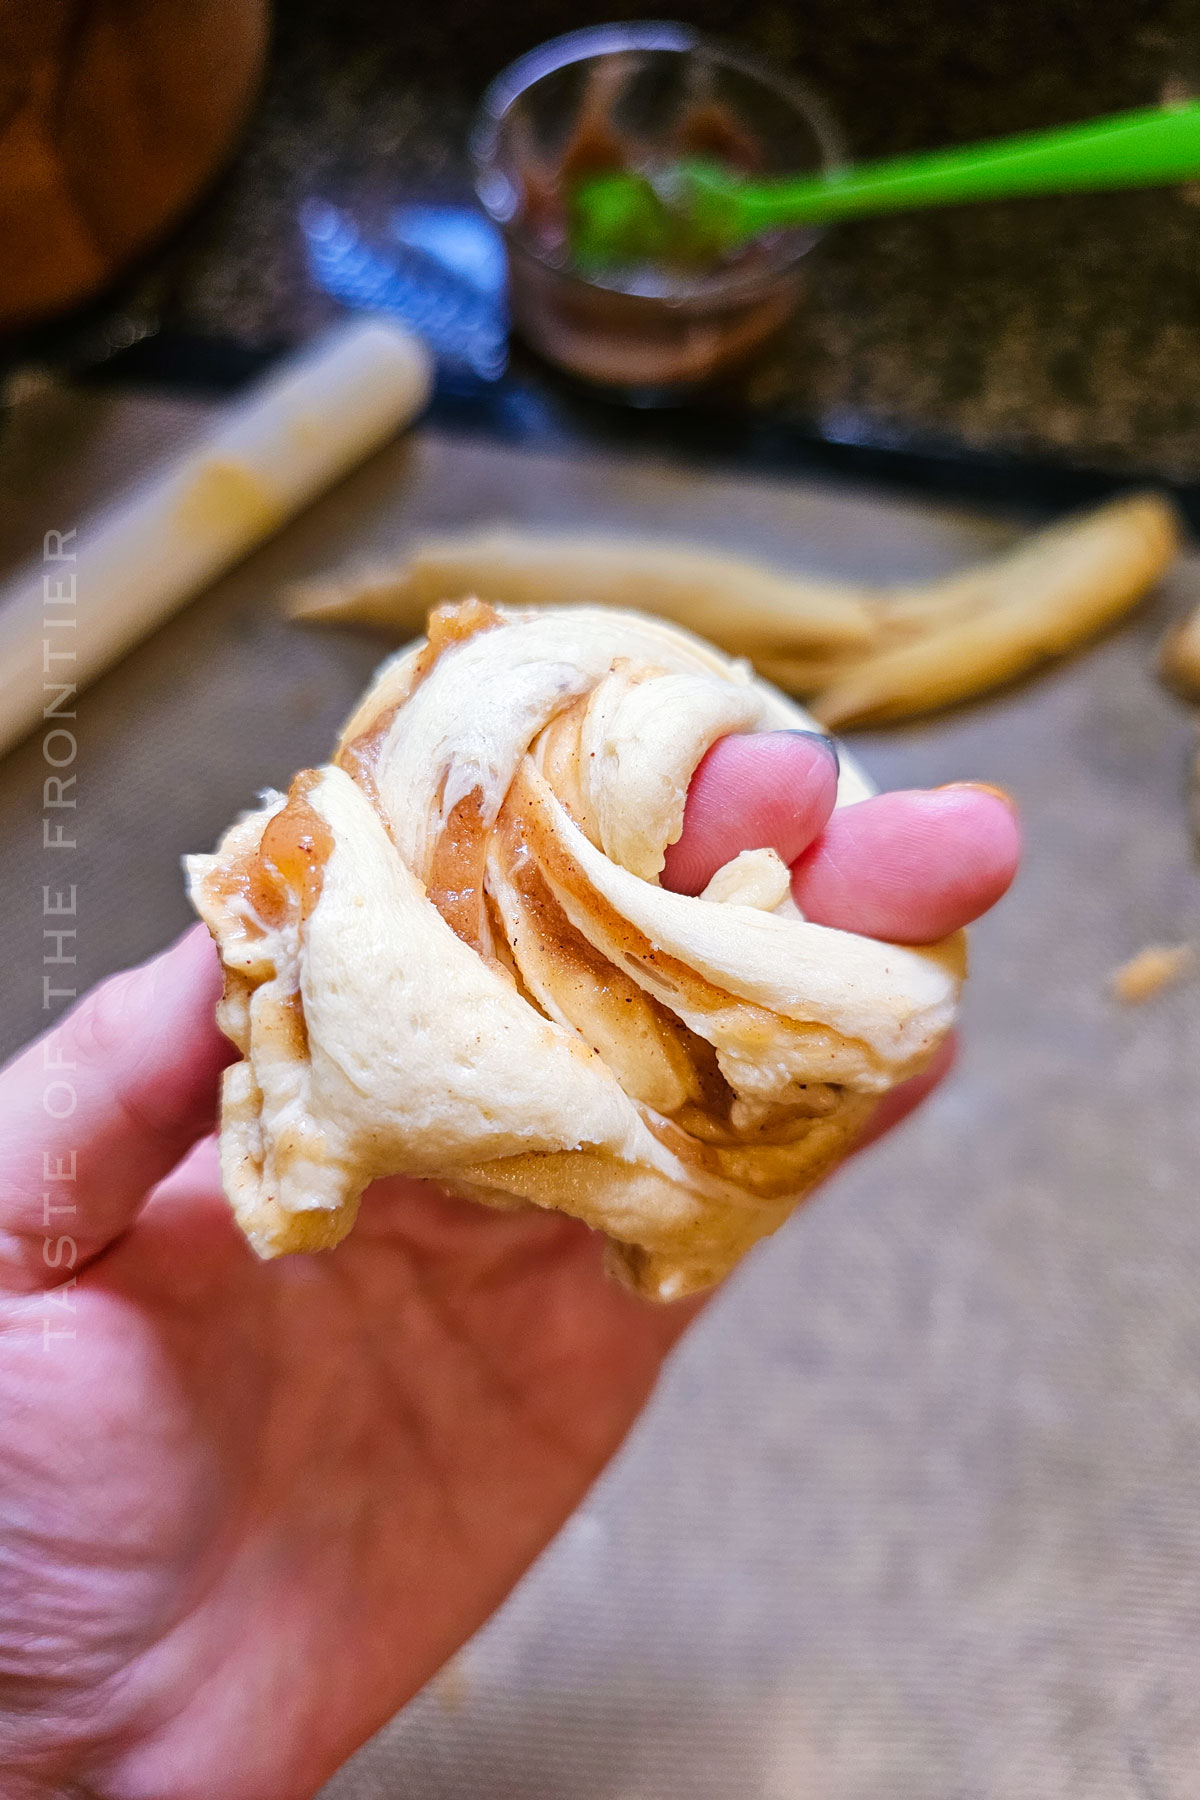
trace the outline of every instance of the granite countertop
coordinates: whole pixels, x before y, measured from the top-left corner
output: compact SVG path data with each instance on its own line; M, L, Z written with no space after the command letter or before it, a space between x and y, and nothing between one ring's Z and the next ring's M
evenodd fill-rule
M1200 1757L1198 1288L1200 1284L1200 1023L1194 983L1136 1010L1110 1003L1110 971L1145 943L1200 942L1200 903L1183 807L1193 719L1153 678L1153 652L1168 619L1195 605L1200 563L1188 556L1143 614L1088 653L971 706L855 743L885 788L987 778L1017 797L1030 855L1012 897L974 931L969 1031L959 1074L885 1151L853 1160L831 1191L743 1268L689 1340L626 1452L485 1632L324 1790L324 1800L607 1800L634 1793L662 1800L877 1800L1185 1800ZM574 445L515 451L433 425L383 451L136 649L80 699L79 986L165 939L187 919L177 855L207 844L260 786L318 761L384 647L367 634L295 626L276 603L287 585L473 517L701 537L863 580L938 574L1006 541L1012 528L984 516L829 482L769 481ZM732 397L784 439L937 446L1200 483L1200 214L1177 192L971 209L832 231L812 260L812 294L779 354ZM597 13L447 0L425 12L372 0L280 0L272 65L256 120L220 189L103 315L268 347L305 335L334 309L306 268L299 209L319 198L375 230L397 203L466 201L465 126L486 79L521 49ZM830 98L860 154L949 142L1135 104L1189 78L1200 0L985 5L765 0L748 14L697 5L687 15L785 56ZM0 561L17 558L43 528L76 518L206 426L208 406L192 397L88 391L53 382L14 412L0 445ZM8 1044L42 1026L42 749L35 738L4 759L0 788ZM540 432L565 420L551 379L518 357L501 393Z
M830 232L812 255L810 295L775 354L722 398L801 435L841 443L980 452L1195 483L1200 471L1200 189L993 204L844 226ZM467 202L471 194L464 145L470 113L486 81L511 57L557 31L605 18L608 3L486 8L471 0L400 11L377 0L279 0L271 66L255 120L223 184L141 279L140 290L170 328L263 344L291 340L321 321L333 307L306 270L297 213L307 199L332 201L368 231L399 201ZM1097 114L1189 91L1200 68L1200 0L1150 0L1136 8L1055 0L1031 7L964 8L954 0L869 0L850 14L834 0L793 8L768 0L748 12L704 0L676 9L701 27L738 35L802 73L835 107L853 152L861 157L945 144ZM508 383L527 395L553 392L554 380L519 357Z

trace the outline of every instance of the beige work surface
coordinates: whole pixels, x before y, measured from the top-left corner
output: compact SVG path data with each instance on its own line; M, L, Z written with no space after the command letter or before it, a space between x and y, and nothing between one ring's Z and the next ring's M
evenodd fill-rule
M917 728L862 736L855 747L884 786L980 777L1010 788L1025 816L1029 863L1014 893L975 936L965 1059L922 1118L854 1167L744 1267L693 1334L621 1460L495 1621L448 1672L324 1791L328 1800L1192 1800L1200 1786L1200 981L1126 1011L1105 990L1112 967L1151 940L1200 939L1200 886L1187 844L1183 801L1191 722L1152 682L1147 659L1161 620L1200 586L1186 565L1161 601L1121 635L1022 689ZM79 850L59 858L41 848L41 763L36 742L0 763L0 946L7 1046L41 1025L41 884L64 876L77 884L82 980L159 946L187 921L177 859L206 846L257 790L320 758L381 651L379 640L289 626L275 608L281 583L403 544L413 529L512 519L686 534L802 567L876 577L938 571L1006 541L1007 526L855 489L689 473L663 464L547 455L425 433L388 452L173 622L80 701ZM90 495L196 426L199 409L179 403L95 399L34 408L0 446L0 553L75 523Z

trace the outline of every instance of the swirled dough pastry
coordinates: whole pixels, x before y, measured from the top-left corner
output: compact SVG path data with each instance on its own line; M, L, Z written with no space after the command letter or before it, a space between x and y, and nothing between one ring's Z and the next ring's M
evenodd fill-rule
M223 1178L239 1223L260 1255L333 1246L351 1227L363 1188L382 1174L424 1175L489 1205L537 1204L573 1214L607 1235L614 1269L641 1293L666 1300L711 1285L782 1219L849 1147L882 1092L921 1069L952 1022L962 969L961 940L917 951L806 923L791 902L786 871L772 851L749 851L727 865L698 899L659 886L666 847L679 836L689 779L708 746L727 733L809 726L798 707L703 642L651 618L599 609L499 610L471 600L432 614L428 641L387 662L346 728L332 765L308 772L230 829L215 854L189 859L192 898L217 940L227 979L219 1020L242 1054L225 1076L221 1138ZM854 770L843 770L839 805L869 791Z

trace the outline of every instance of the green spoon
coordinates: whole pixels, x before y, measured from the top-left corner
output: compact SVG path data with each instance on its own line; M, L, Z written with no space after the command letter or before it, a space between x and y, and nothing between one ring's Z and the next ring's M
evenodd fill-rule
M1200 175L1200 102L1141 109L1054 130L1023 134L973 146L884 160L810 176L751 181L713 163L683 161L650 175L624 171L597 174L581 180L571 190L568 207L572 253L582 267L598 267L653 261L695 262L721 255L768 231L895 211L1041 193L1129 188L1173 183Z

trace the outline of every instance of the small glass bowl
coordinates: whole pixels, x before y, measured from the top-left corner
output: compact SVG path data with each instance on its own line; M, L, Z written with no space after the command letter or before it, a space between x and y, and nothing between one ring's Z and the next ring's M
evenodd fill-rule
M821 233L813 228L774 233L718 267L697 271L651 266L586 276L572 267L563 221L550 222L534 191L578 138L582 113L595 121L598 93L605 105L598 131L636 148L633 157L669 162L680 154L681 133L714 129L746 146L745 166L764 176L845 166L841 136L825 106L802 85L749 55L673 23L633 23L579 30L551 40L511 64L490 84L470 138L479 200L505 236L513 323L529 343L550 361L591 383L641 397L668 396L701 385L750 358L784 325L802 292L801 261Z

